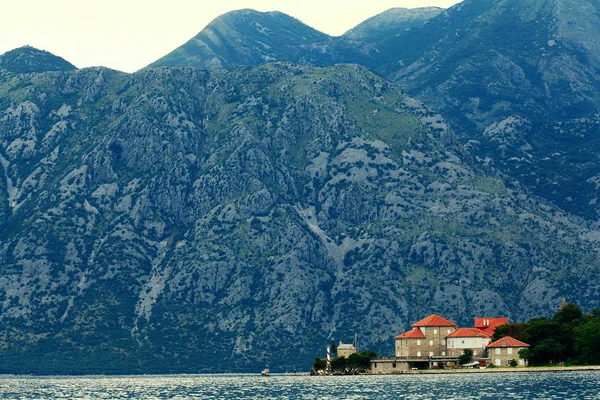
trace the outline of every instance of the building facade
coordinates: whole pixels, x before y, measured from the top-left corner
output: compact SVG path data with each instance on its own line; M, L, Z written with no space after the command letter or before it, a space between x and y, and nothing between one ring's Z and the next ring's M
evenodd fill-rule
M424 344L426 337L419 328L415 328L411 330L395 337L396 351L396 357L422 357Z
M446 337L457 329L457 324L434 314L412 325L413 329L400 335L395 337L396 343L396 357L425 358L447 356Z
M347 358L351 355L357 353L357 351L356 347L352 344L344 344L341 340L339 344L337 347L337 356L339 357L343 357Z
M412 325L413 329L395 337L395 357L372 359L371 364L372 373L405 373L417 369L425 369L440 366L454 366L458 365L458 359L465 349L473 349L473 357L482 365L490 364L501 367L510 365L511 360L515 360L519 366L527 366L527 361L518 356L519 351L530 346L511 337L505 337L491 344L492 336L497 326L508 324L508 318L475 318L475 328L457 328L456 324L437 315L433 314L428 317Z
M487 333L476 328L460 328L446 337L447 352L448 356L457 357L463 354L465 349L469 349L473 350L473 358L482 358L486 356L486 347L491 341L491 336Z
M508 336L487 345L487 349L488 357L492 365L499 367L509 366L511 360L517 361L518 365L522 367L527 366L527 361L523 359L519 356L519 351L527 348L530 346L525 343Z

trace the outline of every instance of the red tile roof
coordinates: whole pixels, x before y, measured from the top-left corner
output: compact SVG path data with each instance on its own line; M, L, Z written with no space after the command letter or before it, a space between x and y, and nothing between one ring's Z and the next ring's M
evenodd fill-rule
M505 336L507 337L502 338L495 342L489 344L485 347L491 348L504 347L529 347L529 344L524 343L509 336Z
M492 335L497 326L508 324L509 322L507 317L503 317L501 318L475 318L474 325L475 327Z
M433 314L428 317L412 325L414 327L455 327L458 326L454 323L435 314Z
M479 337L490 338L493 336L483 331L482 331L476 328L460 328L455 331L449 335L448 334L447 338L456 337Z
M420 329L416 328L415 328L410 331L404 333L400 335L395 337L395 339L425 339L425 336Z

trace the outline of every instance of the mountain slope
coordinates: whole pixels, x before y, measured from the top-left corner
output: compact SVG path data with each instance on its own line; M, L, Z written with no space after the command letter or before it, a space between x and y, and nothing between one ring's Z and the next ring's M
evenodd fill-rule
M563 209L593 221L599 217L597 180L600 173L598 166L598 111L600 107L600 48L600 5L593 1L572 2L563 0L541 1L488 0L484 1L467 0L434 18L425 26L389 40L380 54L389 55L379 70L423 101L449 118L451 123L466 141L473 140L469 145L476 156L520 181L534 193L560 205ZM392 49L406 42L417 43L416 51L394 58Z
M217 66L232 65L239 66L256 65L272 60L282 60L314 65L329 65L342 62L359 63L390 79L446 117L476 159L516 179L535 194L578 216L595 222L600 215L598 148L600 94L600 8L596 1L584 0L574 3L569 0L466 0L408 29L397 29L406 23L405 15L421 15L415 10L392 10L366 21L340 38L313 37L309 40L295 43L292 37L284 46L274 44L269 57L251 59L235 56L233 64L227 64L227 52L213 46L215 54L223 55ZM215 66L204 61L195 65L209 69ZM299 33L311 28L299 24L295 28ZM192 65L181 58L181 65ZM246 48L244 39L240 39L242 48Z
M14 73L27 73L38 72L61 71L69 71L77 69L76 67L62 58L45 51L28 46L24 46L5 53L0 56L0 67Z
M392 337L420 317L435 310L464 325L477 315L507 315L516 321L554 311L562 295L577 298L584 308L598 307L598 232L549 205L541 204L509 180L472 166L442 119L388 82L357 65L316 68L279 63L252 68L205 72L190 68L156 68L129 75L101 68L20 76L0 70L0 279L0 354L3 372L54 373L114 373L255 371L268 362L273 370L306 369L330 339L343 340L358 332L364 345L385 354L393 352Z
M330 37L281 12L262 12L246 9L227 13L215 19L195 37L177 49L151 64L149 67L168 66L191 66L202 69L211 70L219 68L230 68L246 66L254 66L277 61L285 61L308 65L330 65L341 62L354 62L365 63L372 58L370 46L340 38Z
M444 9L437 7L426 7L413 9L401 8L392 8L368 19L346 32L343 36L348 39L362 40L374 43L379 41L383 38L391 37L403 31L420 26L428 20L440 14Z

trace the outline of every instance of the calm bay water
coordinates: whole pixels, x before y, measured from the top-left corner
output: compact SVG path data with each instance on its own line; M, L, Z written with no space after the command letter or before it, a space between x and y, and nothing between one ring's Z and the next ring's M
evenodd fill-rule
M89 377L24 377L6 376L0 377L0 399L7 399L433 399L490 399L501 398L524 399L600 399L600 372L566 372L562 373L525 373L438 375L323 377L274 376L267 378L245 375L124 376L116 377L93 376Z

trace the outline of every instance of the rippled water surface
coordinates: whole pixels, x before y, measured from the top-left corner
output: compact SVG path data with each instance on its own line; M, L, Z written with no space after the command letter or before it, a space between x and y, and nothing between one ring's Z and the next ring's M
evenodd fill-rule
M562 372L558 373L521 373L438 375L329 377L287 376L274 376L267 378L245 375L217 375L89 377L26 377L0 376L0 398L5 399L246 399L429 399L486 399L501 398L524 399L600 399L600 372Z

